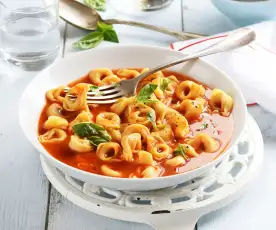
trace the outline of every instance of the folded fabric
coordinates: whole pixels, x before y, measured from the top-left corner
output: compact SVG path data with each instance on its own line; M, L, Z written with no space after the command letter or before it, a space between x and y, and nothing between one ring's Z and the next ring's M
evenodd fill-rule
M276 44L275 40L276 36L276 22L269 21L250 26L256 31L257 37L256 41L248 46L235 50L209 56L202 58L204 60L216 66L227 74L238 84L241 89L248 104L252 104L257 103L266 109L276 114L276 108L275 104L276 100ZM171 48L187 54L198 51L211 45L223 39L227 36L227 33L185 41L181 41L171 44Z

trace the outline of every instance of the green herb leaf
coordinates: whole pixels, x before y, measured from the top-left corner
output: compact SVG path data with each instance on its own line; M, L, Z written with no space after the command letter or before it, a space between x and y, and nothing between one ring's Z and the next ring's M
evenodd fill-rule
M196 129L196 131L202 131L208 128L209 126L209 124L205 122L205 123L202 124L199 129Z
M174 150L173 154L176 156L181 156L187 161L191 159L187 156L186 151L186 150L183 145L179 144L177 148Z
M99 45L99 44L104 38L104 36L102 32L92 32L81 38L77 43L76 41L73 45L75 48L84 49L82 50L94 48Z
M98 146L99 144L107 142L105 139L98 136L92 136L88 138L89 140L91 145Z
M97 86L91 85L89 89L89 92L98 92L99 91L99 87Z
M104 40L107 41L113 42L115 43L119 43L119 41L116 31L114 30L112 25L104 23L105 22L98 22L97 31L102 32L104 37Z
M95 9L100 11L104 11L106 8L106 1L104 0L84 0L84 3L88 6Z
M111 141L111 137L105 129L101 126L92 123L86 122L84 122L73 126L73 129L76 134L77 135L81 138L87 138L92 143L96 146L100 143L107 142Z
M97 94L94 95L102 95L102 92L100 91L98 86L91 85L89 89L89 92L93 92Z
M154 130L156 127L156 121L155 123L156 119L155 113L151 112L148 112L147 115L147 119L152 123Z
M99 21L97 25L97 31L101 32L110 31L108 30L113 30L113 25L104 23L105 22L101 22Z
M104 32L104 40L107 41L113 42L115 43L119 43L119 40L116 32L114 31L116 30L108 30Z
M76 41L73 45L75 48L84 49L82 50L94 48L99 45L102 40L108 41L116 43L119 43L119 40L116 31L114 30L112 25L107 24L103 22L98 22L97 28L96 32L92 32L88 34L82 38L77 42Z
M173 81L169 80L171 79L165 78L161 81L163 82L160 84L160 89L163 91L165 91L167 88L169 84L170 83Z
M140 91L136 98L137 102L145 103L152 102L156 102L158 101L152 100L150 99L152 95L157 87L157 85L153 84L148 84L144 86Z

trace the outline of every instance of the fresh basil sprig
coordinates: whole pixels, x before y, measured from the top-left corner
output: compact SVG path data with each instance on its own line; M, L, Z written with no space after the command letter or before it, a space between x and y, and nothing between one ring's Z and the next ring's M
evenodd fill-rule
M170 83L171 83L171 80L167 78L164 78L161 83L160 85L160 89L163 91L165 91Z
M183 145L179 144L177 148L174 150L173 154L176 156L182 156L186 161L190 160L189 156L187 155L185 147Z
M94 85L91 85L89 88L89 92L98 92L99 91L99 87Z
M103 143L111 141L111 137L105 129L101 126L92 123L86 122L82 122L84 123L80 123L73 126L73 129L76 135L81 138L87 138L90 142L92 145L97 146L101 143Z
M73 44L73 47L85 50L88 49L94 48L100 44L100 43L104 38L103 33L101 32L94 32L90 33L85 36L78 41Z
M102 92L100 91L98 86L92 85L89 87L89 92L94 92L96 96L97 95L102 95Z
M78 48L84 50L94 48L100 44L103 40L112 42L117 43L119 43L119 40L116 31L114 30L112 25L106 24L103 22L98 22L97 28L95 32L92 32L88 34L82 38L77 42L76 41L73 45L73 47Z
M106 1L104 0L84 0L84 3L88 6L97 10L101 11L105 11L106 7Z
M138 102L145 103L153 102L157 102L156 100L152 100L150 99L155 90L158 86L154 84L148 84L146 85L141 89L136 98L137 103Z

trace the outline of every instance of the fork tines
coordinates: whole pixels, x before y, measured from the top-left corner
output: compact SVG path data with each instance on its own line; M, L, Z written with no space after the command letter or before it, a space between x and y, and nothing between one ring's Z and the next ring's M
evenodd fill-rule
M87 94L87 103L90 104L110 104L115 102L124 95L124 94L118 85L107 85L109 86L105 86L99 87L92 91L89 91ZM69 88L66 88L63 90L67 93L69 90ZM77 98L73 95L68 95L73 99Z

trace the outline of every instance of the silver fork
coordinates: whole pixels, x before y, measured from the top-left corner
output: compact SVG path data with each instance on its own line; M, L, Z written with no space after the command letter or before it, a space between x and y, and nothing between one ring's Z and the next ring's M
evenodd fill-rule
M132 79L127 80L123 80L116 84L105 86L99 87L96 92L88 92L87 101L88 104L108 104L116 102L120 98L124 96L131 96L135 94L137 86L140 81L152 74L159 71L164 69L184 62L189 60L194 59L205 56L230 50L242 47L249 44L255 40L256 36L255 32L250 28L241 28L229 34L226 38L219 42L215 44L197 52L186 56L182 58L159 66L151 69L148 71ZM67 88L65 92L69 91ZM75 97L71 95L72 99Z

